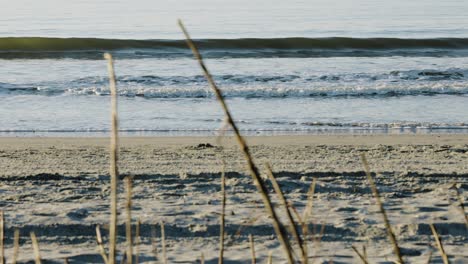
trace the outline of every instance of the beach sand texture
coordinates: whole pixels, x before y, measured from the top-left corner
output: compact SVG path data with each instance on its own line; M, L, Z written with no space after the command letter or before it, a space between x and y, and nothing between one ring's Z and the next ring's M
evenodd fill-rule
M264 162L269 161L285 196L301 214L304 209L308 191L313 178L317 178L312 215L312 229L316 236L309 245L309 255L319 263L331 261L338 263L360 262L350 247L365 245L370 262L380 262L395 259L386 235L384 225L364 174L359 154L366 154L405 260L415 263L427 261L431 253L434 264L441 261L429 224L434 223L450 258L455 264L468 261L466 248L468 233L456 194L457 187L466 202L468 166L466 162L468 147L468 135L373 135L365 136L343 135L298 136L247 137L247 141L262 174L266 176ZM120 140L120 173L122 177L133 176L133 218L141 220L141 262L155 261L152 239L158 248L158 257L162 258L159 221L165 221L167 252L169 263L193 263L203 252L206 262L217 262L219 237L219 215L221 211L220 176L222 161L226 161L226 262L237 263L251 262L248 234L254 235L256 253L259 262L264 262L272 250L274 263L284 259L260 198L245 168L245 162L232 138L228 137L218 140L214 137L127 137ZM103 263L95 243L95 226L100 225L106 241L109 210L108 138L0 138L1 206L5 212L6 236L6 254L11 257L14 228L21 229L21 244L19 260L24 261L33 259L29 231L37 233L43 259L59 261L66 257L72 262ZM124 214L119 215L119 257L124 251ZM124 193L123 181L120 185L119 209L123 213Z
M468 5L462 1L368 1L358 4L343 0L310 2L269 0L261 3L243 0L222 2L207 0L191 4L178 1L162 7L148 0L61 3L45 0L38 4L7 3L0 15L0 60L4 70L0 79L0 138L0 264L16 262L14 243L19 244L17 263L71 263L102 263L108 251L109 263L224 263L217 258L223 254L225 263L289 263L300 263L458 263L468 263L468 220L465 209L468 205L468 102L468 43L466 26ZM201 54L179 20L185 40L174 23L174 15L188 20ZM119 62L115 76L112 55L106 53L108 76L101 58L104 52L111 52ZM257 169L252 163L239 131L252 136L245 137ZM138 261L124 261L125 253L137 255ZM212 75L202 61L202 55L214 70ZM309 220L303 226L293 223L301 218ZM122 134L138 136L118 138L118 127ZM290 203L285 206L279 188ZM108 123L109 96L112 120ZM234 119L225 104L232 107ZM117 229L117 244L112 242ZM214 135L232 129L220 137ZM110 131L113 141L105 138ZM223 87L222 94L215 83Z

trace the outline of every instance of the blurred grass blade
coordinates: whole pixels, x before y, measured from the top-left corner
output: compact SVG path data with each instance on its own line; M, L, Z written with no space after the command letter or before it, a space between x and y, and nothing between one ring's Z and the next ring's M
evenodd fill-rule
M397 242L396 237L393 231L392 230L388 217L381 201L380 195L377 188L371 175L370 170L365 154L361 154L361 158L365 171L366 175L372 191L377 203L379 210L383 217L384 222L387 232L387 234L392 244L394 253L397 258L399 263L403 264L404 263L400 249Z
M288 263L293 264L294 262L293 252L290 245L284 225L280 221L276 213L273 208L266 186L263 180L260 176L258 169L255 165L249 149L244 139L240 134L239 130L236 125L228 108L221 91L216 85L203 60L201 55L189 35L181 20L179 20L179 25L185 36L187 44L192 51L194 56L198 62L207 80L223 110L227 123L229 123L233 130L235 138L247 162L247 167L260 194L268 214L272 219L272 223L275 231L286 256Z
M108 62L108 70L111 99L111 126L112 130L111 134L110 151L110 167L111 189L110 200L111 198L111 210L109 230L109 255L108 260L109 264L115 264L117 237L117 198L118 174L118 122L117 99L116 81L113 58L110 53L105 53L104 57Z

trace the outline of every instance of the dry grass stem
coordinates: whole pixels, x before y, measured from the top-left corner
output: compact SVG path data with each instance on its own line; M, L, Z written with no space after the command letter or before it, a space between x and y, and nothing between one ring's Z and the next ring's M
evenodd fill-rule
M442 243L434 225L432 224L430 224L430 227L436 242L436 244L440 253L444 264L448 264L450 263L447 255L445 251Z
M288 201L288 206L292 211L293 212L295 217L296 217L298 223L302 226L304 226L304 223L302 218L297 209L289 202Z
M105 53L104 57L108 62L108 70L111 99L111 119L112 127L110 147L110 165L111 187L111 209L109 237L109 256L108 258L109 264L115 264L117 237L117 197L118 175L118 123L117 100L116 80L113 59L109 53Z
M397 258L399 263L404 263L400 249L397 242L396 237L393 231L392 230L390 223L385 210L381 201L381 199L377 188L371 175L370 170L365 154L361 154L361 158L365 171L368 181L371 187L371 189L376 200L379 210L383 217L384 222L387 232L387 234L392 244L394 253Z
M122 250L123 254L122 253L122 257L120 261L120 264L124 264L126 263L127 255L126 248L125 246ZM118 260L118 256L117 254L117 258Z
M130 176L129 176L125 178L126 188L126 202L125 206L126 210L126 245L127 243L126 251L126 255L127 255L126 259L127 264L132 264L133 258L133 247L132 226L132 218L131 214L132 200L132 180Z
M269 251L267 260L267 264L272 264L272 251Z
M309 260L309 256L308 251L309 253L308 244L308 227L303 220L297 209L290 203L288 201L288 207L294 214L302 230L302 237L303 235L302 242L302 248L304 251L304 255L307 256L306 261L307 264Z
M200 263L203 264L205 263L205 258L203 253L201 253L200 259Z
M426 262L428 264L432 263L431 262L433 253L432 250L430 250L428 258Z
M319 233L314 235L314 241L316 244L317 249L319 245L321 241L321 240L323 237L325 229L326 226L324 222L323 221L320 228L320 232Z
M355 246L351 246L353 250L358 256L362 262L362 263L366 264L370 264L369 263L366 256L364 252L363 253L362 255Z
M222 108L227 122L229 123L233 130L237 142L246 160L248 169L261 196L268 214L272 217L273 225L274 229L287 257L288 263L292 264L294 261L290 244L287 238L287 233L284 227L281 223L273 208L271 201L268 195L268 191L263 180L260 176L258 169L253 162L253 160L248 147L243 137L241 136L239 131L224 100L222 93L215 83L212 77L204 63L201 55L190 37L181 20L179 20L179 25L185 36L187 44L192 51L202 70L206 78Z
M368 260L367 250L366 249L365 245L363 245L362 248L363 255L366 260Z
M107 255L104 247L100 230L100 227L98 226L96 226L96 239L98 247L99 252L102 258L104 263L107 264L109 263Z
M280 203L284 206L287 218L288 218L290 229L290 231L299 247L301 252L302 260L304 264L308 263L308 260L307 251L304 244L302 239L297 231L295 222L294 221L293 217L289 208L288 203L272 171L271 167L269 163L265 164L267 170L267 174L279 199Z
M311 217L313 205L313 197L315 193L315 191L317 179L318 178L314 177L308 192L308 198L306 207L303 213L303 217L302 218L304 223L307 225L310 217Z
M4 245L4 212L2 211L0 211L0 264L5 264L6 260L5 258Z
M153 226L151 229L151 238L152 252L154 255L155 259L159 259L158 252L158 248L156 236L156 230Z
M166 248L165 235L165 231L164 222L162 221L160 222L161 228L161 241L162 245L163 263L166 264L167 264L167 255Z
M304 239L304 247L303 247L306 252L306 253L308 257L308 248L309 232L310 234L309 228L309 224L312 213L314 198L315 190L317 181L317 177L314 177L309 189L307 196L308 196L306 207L303 213L302 219L301 221L302 231ZM299 214L297 214L297 218L301 220L301 218ZM318 251L317 248L316 251Z
M19 243L20 233L19 229L15 229L14 234L14 247L13 251L12 264L16 264L19 252Z
M138 219L136 224L135 237L134 242L135 240L135 263L138 264L139 262L140 245L141 241L140 235L141 219Z
M221 193L222 197L221 198L221 202L222 208L220 218L220 244L219 255L218 264L222 264L224 259L224 247L225 227L225 217L226 197L226 192L225 188L226 184L225 179L225 164L223 161L223 166L221 176Z
M462 196L458 187L455 186L456 193L458 201L459 201L461 213L463 214L465 223L466 225L467 231L468 229L468 215L466 213L464 205L464 200L463 202Z
M41 264L41 258L39 246L37 239L37 238L34 232L31 232L30 234L32 242L33 249L34 251L35 263L37 264Z
M253 235L250 234L249 237L249 242L251 251L252 263L252 264L256 264L256 256L254 244L254 240Z

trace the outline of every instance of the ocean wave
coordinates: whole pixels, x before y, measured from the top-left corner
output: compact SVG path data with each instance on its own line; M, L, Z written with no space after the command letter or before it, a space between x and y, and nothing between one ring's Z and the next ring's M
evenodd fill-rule
M452 68L448 69L428 69L395 71L376 73L342 73L315 75L293 74L273 75L226 74L212 76L222 89L225 97L262 98L301 97L331 97L388 96L419 95L451 94L456 95L463 95L468 94L468 69ZM124 75L117 78L118 88L120 96L154 98L202 98L213 97L203 75L183 76L166 76L148 75L138 76ZM55 95L109 95L108 78L103 76L89 76L67 81L43 82L32 84L26 84L0 83L0 94L25 94L50 96Z
M311 122L306 122L296 123L296 125L302 125L312 127L321 127L344 128L357 128L380 129L468 129L468 123L462 123L464 122L456 123L442 123L420 122L409 122L407 121L403 122L381 123L357 122L351 122L347 123L339 122L324 122L315 121Z
M433 95L464 95L468 94L468 86L465 84L452 85L454 84L445 85L437 83L433 84L403 85L388 83L387 84L376 86L369 85L349 86L310 86L298 87L289 85L266 87L263 85L254 85L234 86L222 88L223 95L228 98L283 98L287 97L291 98L312 97L381 97L404 96ZM185 86L167 87L125 87L119 89L119 95L129 97L160 98L210 98L214 96L206 86ZM68 89L66 93L77 95L109 95L109 89L102 87L83 87L85 88Z
M230 57L249 57L253 58L274 57L337 57L344 56L359 57L394 56L468 56L468 38L403 39L399 38L348 38L342 37L320 38L301 38L278 38L212 39L199 39L195 41L205 57L213 58ZM24 58L36 59L51 58L100 59L104 51L113 51L117 57L130 58L139 58L154 57L171 58L192 56L184 40L146 40L124 39L74 38L17 37L1 37L0 42L0 57L5 59Z

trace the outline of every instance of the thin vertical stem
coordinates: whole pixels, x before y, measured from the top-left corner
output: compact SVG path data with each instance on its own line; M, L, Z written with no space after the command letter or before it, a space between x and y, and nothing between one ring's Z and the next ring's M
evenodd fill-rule
M432 254L433 254L432 250L430 250L428 258L426 262L428 264L430 264L432 259Z
M310 217L312 213L313 203L313 197L315 193L315 191L317 179L318 178L314 177L308 192L308 198L306 207L303 213L303 217L302 218L305 224L307 225Z
M102 256L103 260L104 263L107 264L109 263L108 258L106 254L102 239L102 238L99 225L97 226L96 227L96 239L100 255Z
M353 250L358 256L362 262L363 264L367 264L369 263L366 256L365 256L364 251L362 255L355 246L351 246Z
M430 227L436 242L436 244L438 248L442 258L444 264L448 264L450 263L447 255L445 252L443 245L438 234L434 225L432 224L430 224Z
M127 264L132 264L133 258L133 253L132 222L131 212L132 202L132 181L130 176L129 176L125 178L126 188L126 207L125 205L126 211L126 232L127 248L126 252L127 256Z
M138 219L136 224L135 237L135 264L138 264L139 262L140 244L141 242L140 233L141 219Z
M165 234L165 230L164 223L162 220L160 224L161 226L161 238L163 258L163 263L166 264L167 264L167 254L166 249Z
M158 248L156 236L156 230L153 226L151 229L151 239L152 253L153 253L155 258L158 259L159 259L158 252Z
M464 217L465 222L467 230L468 230L468 216L465 211L464 203L460 192L459 188L455 186L457 198L459 202L460 206L460 208L461 212Z
M400 249L397 242L396 237L391 227L390 222L388 218L385 210L381 201L381 199L377 188L371 175L369 166L365 155L361 153L361 158L365 171L368 181L371 187L371 189L376 200L379 210L383 217L388 236L392 244L395 256L397 257L399 263L403 264L404 263Z
M110 242L109 249L109 264L115 264L117 237L117 198L118 174L118 124L117 101L117 97L116 82L113 59L110 53L105 53L104 57L108 62L108 70L111 99L111 119L112 127L110 147L110 166L111 188L111 210L110 223L109 238Z
M280 203L284 206L286 213L287 219L288 217L291 232L299 247L301 252L302 258L302 262L305 264L309 263L308 262L308 257L304 245L303 241L299 235L297 231L295 221L294 223L293 217L290 210L288 206L288 203L272 171L271 167L269 163L265 164L267 170L267 174L279 199Z
M14 234L14 244L13 255L12 264L16 264L19 252L19 239L20 233L19 229L15 229Z
M272 253L270 250L268 254L267 264L272 264Z
M220 218L220 242L219 257L218 262L219 264L223 264L224 256L224 247L225 227L225 209L226 205L225 176L225 165L223 162L223 167L221 175L221 193L222 197L221 198L221 202L222 208Z
M2 211L0 211L0 264L5 264L5 260L4 243L4 212Z
M309 219L311 218L313 206L315 190L317 181L317 177L314 177L309 189L307 196L308 197L306 207L303 213L302 221L301 221L303 237L304 245L304 249L308 257L308 250L309 232L310 234L309 225ZM299 215L297 219L300 219ZM318 251L317 247L315 251Z
M200 264L205 264L205 258L203 253L202 251L200 258Z
M206 78L222 108L227 122L232 128L237 142L246 160L248 169L259 192L260 193L267 212L271 217L273 222L273 226L282 247L287 258L288 263L292 264L294 263L294 259L289 241L287 238L287 232L282 224L273 208L266 186L257 168L254 163L248 147L244 139L240 134L239 130L233 119L222 94L222 93L215 83L212 77L204 63L200 53L190 37L181 20L179 20L179 25L185 36L187 44L192 51L201 68Z
M252 260L252 264L256 264L256 256L254 244L254 239L252 234L250 234L249 237L249 241L251 252Z
M37 239L37 238L34 232L31 232L30 234L35 257L35 264L41 264L41 258L39 246Z

